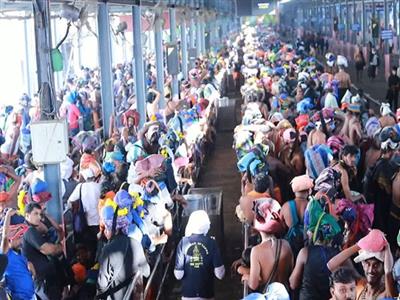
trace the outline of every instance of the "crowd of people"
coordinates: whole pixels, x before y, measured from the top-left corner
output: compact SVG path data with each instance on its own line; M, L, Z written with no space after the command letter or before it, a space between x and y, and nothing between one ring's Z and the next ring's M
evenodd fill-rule
M306 49L304 41L300 36L294 44L282 41L277 31L259 26L243 26L232 47L243 54L241 71L245 81L241 89L243 99L241 123L234 130L234 146L237 156L237 166L242 175L241 196L236 209L237 217L249 231L248 247L232 266L252 292L244 299L353 299L394 299L399 295L400 203L400 110L392 111L390 103L382 102L379 112L371 109L361 90L351 91L351 78L346 70L349 66L347 57L329 52L324 54L326 60L323 65L318 63L310 46Z
M171 90L171 78L166 72L164 89L165 109L161 102L161 92L156 89L155 59L149 61L146 70L146 99L136 99L131 63L119 64L113 70L114 115L110 116L111 130L103 133L108 139L102 139L101 86L99 69L82 68L80 73L66 79L65 84L57 94L57 117L68 121L70 154L60 165L60 195L51 195L44 173L44 167L33 161L30 125L41 118L39 96L24 94L15 106L0 107L0 212L1 240L0 269L3 282L0 299L39 299L43 300L78 299L135 299L136 285L145 284L165 243L173 245L180 228L175 228L174 212L187 204L183 196L196 181L199 169L216 136L217 101L226 94L229 60L223 49L217 53L197 58L186 79L180 80L179 95L173 96ZM61 198L67 216L71 216L65 227L58 223L47 211L46 204ZM188 274L187 262L182 261L178 268L183 282ZM137 101L146 101L146 115L139 115L137 108ZM159 288L155 280L150 284L149 295ZM189 243L177 253L181 258L185 255ZM223 276L224 268L220 261L218 275ZM195 227L187 237L199 232ZM207 248L215 246L210 239ZM141 118L146 124L139 128Z
M146 72L147 99L136 99L131 63L119 64L113 70L114 113L110 118L111 127L104 142L101 136L101 92L99 69L82 68L81 73L67 79L62 90L57 93L57 116L68 121L70 154L60 165L60 194L64 207L71 212L71 233L47 213L46 204L59 198L50 193L43 168L32 160L30 124L41 119L40 98L24 94L17 105L2 107L0 115L0 211L1 238L0 273L4 279L0 291L0 299L135 299L136 278L148 278L163 244L175 240L180 228L176 228L173 216L178 207L187 205L183 196L196 181L196 174L216 137L217 101L226 95L230 82L243 99L241 123L234 130L234 149L237 155L237 166L242 175L240 199L235 212L237 217L249 231L249 246L232 266L252 292L244 299L390 299L398 296L400 288L400 153L400 110L392 111L390 103L382 103L379 112L371 109L361 90L352 93L347 58L330 52L324 53L326 60L324 66L318 63L310 36L300 37L292 44L281 41L278 32L259 24L255 26L243 25L241 32L230 37L219 51L197 58L186 79L180 81L179 96L172 96L171 77L165 74L165 109L156 82L155 61L150 60ZM213 277L224 278L225 269L217 241L207 236L211 225L207 212L199 210L191 213L182 240L177 243L174 276L182 282L182 299L214 299ZM146 101L146 116L138 114L137 101ZM329 47L321 37L317 47L321 53ZM146 124L139 129L141 117Z

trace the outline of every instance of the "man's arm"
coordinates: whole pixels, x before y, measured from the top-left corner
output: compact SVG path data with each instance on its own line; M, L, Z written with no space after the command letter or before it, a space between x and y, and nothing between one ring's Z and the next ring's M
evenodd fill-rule
M175 277L179 280L180 280L183 278L184 274L184 255L182 247L183 241L182 239L179 244L178 244L176 256L174 273Z
M343 265L351 256L357 253L360 249L360 247L356 244L342 251L332 258L331 259L327 264L328 269L332 272L336 271L339 267Z
M302 278L303 276L304 266L307 260L308 256L308 248L305 247L300 250L296 260L296 264L289 278L290 288L294 290L300 287Z
M8 234L11 217L11 216L15 215L16 211L13 209L9 209L6 214L5 217L2 234L1 243L1 253L6 255L9 249Z
M255 247L251 250L250 261L250 274L248 280L248 285L252 290L256 290L258 287L260 283L260 281L261 267L257 257L257 252L256 254L257 248Z
M63 252L63 248L61 244L44 243L39 249L40 252L45 255L52 256L57 256Z
M393 257L391 252L389 244L388 244L385 249L384 263L385 281L385 296L388 297L394 297L398 296L397 289L396 291L395 283L392 272L394 263Z

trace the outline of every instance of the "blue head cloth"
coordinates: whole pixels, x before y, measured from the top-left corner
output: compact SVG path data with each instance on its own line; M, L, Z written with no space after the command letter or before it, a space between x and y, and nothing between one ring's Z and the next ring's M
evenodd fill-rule
M37 177L32 184L31 187L31 191L33 195L35 195L42 192L47 192L48 190L48 184L44 181L38 178Z
M111 159L117 161L121 162L124 161L124 155L119 151L113 151L111 154Z
M132 207L133 203L133 199L132 198L128 192L124 190L120 190L115 196L114 199L115 203L121 208L128 208Z
M5 143L5 138L1 133L0 136L0 146Z
M252 293L248 295L244 298L241 300L266 300L266 296L264 294L258 293Z
M104 172L108 174L114 173L116 169L115 166L116 165L112 162L104 162L102 166Z
M67 99L67 101L72 104L76 104L77 102L78 96L78 92L76 91L72 91L68 94Z
M238 161L237 166L240 172L246 172L249 164L255 159L257 158L256 154L252 152L250 152L245 155Z

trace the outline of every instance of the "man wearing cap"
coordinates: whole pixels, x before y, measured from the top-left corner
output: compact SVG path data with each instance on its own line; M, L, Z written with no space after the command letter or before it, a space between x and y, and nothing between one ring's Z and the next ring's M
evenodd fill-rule
M23 223L10 226L11 217L17 213L14 209L9 209L6 214L3 227L1 246L1 253L6 254L9 262L5 271L5 278L6 288L9 292L13 300L27 300L34 299L35 290L32 276L35 275L33 266L21 252L22 240L24 233L30 228L25 224Z
M213 279L214 275L219 279L224 278L225 270L217 243L213 238L207 236L211 224L207 213L203 210L199 210L191 213L185 231L185 237L179 243L177 248L174 274L177 279L182 281L182 300L197 300L214 299L214 286Z
M353 261L357 263L361 263L366 277L358 282L357 293L357 299L364 300L370 299L375 300L383 299L387 297L392 298L398 295L396 290L392 271L393 267L393 257L391 253L389 244L386 240L383 232L374 228L368 235L363 238L356 244L344 250L331 259L327 264L328 270L335 271L342 265L346 263L351 264L349 260L353 255L358 253L358 256Z

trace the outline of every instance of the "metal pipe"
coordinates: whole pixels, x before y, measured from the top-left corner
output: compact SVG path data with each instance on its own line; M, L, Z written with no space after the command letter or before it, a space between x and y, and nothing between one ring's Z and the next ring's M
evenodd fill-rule
M100 62L101 84L102 117L104 130L102 135L107 138L110 133L111 124L110 123L110 118L114 113L114 98L112 86L113 86L112 71L111 60L112 62L111 46L110 23L109 17L108 4L102 3L98 3L98 9L97 22L99 38L98 37L99 55Z
M169 9L170 27L170 39L171 43L175 45L176 49L178 49L177 45L176 18L176 12L175 8L171 8ZM172 75L172 82L171 87L172 85L171 93L172 91L172 98L177 97L179 92L177 75Z
M201 26L200 19L200 15L198 12L197 16L196 29L196 56L199 57L201 56L202 52L201 34Z
M144 67L142 46L142 42L141 38L142 34L141 25L141 7L136 5L132 6L133 24L133 39L134 43L133 47L134 55L135 83L136 99L137 105L137 109L140 115L140 120L139 127L142 127L146 120L145 90Z
M183 18L181 25L181 41L182 61L182 70L183 78L186 79L188 78L188 52L187 41L186 22Z
M164 89L164 53L163 49L162 30L163 32L162 23L162 11L158 10L155 17L155 28L154 32L155 38L155 48L156 60L157 82L156 80L157 85L157 89L160 93L160 100L159 105L161 109L165 108Z
M35 0L33 3L34 23L35 31L36 53L37 73L38 85L40 89L41 120L48 120L55 119L56 115L56 101L54 91L54 82L51 55L50 49L52 45L51 36L50 11L50 3L46 0ZM49 188L49 191L52 195L52 201L49 201L46 205L48 213L53 217L58 224L63 224L63 207L60 190L60 185L61 181L59 163L54 164L44 164L44 176Z
M362 0L362 41L365 46L366 44L366 36L367 26L366 11L365 0Z

